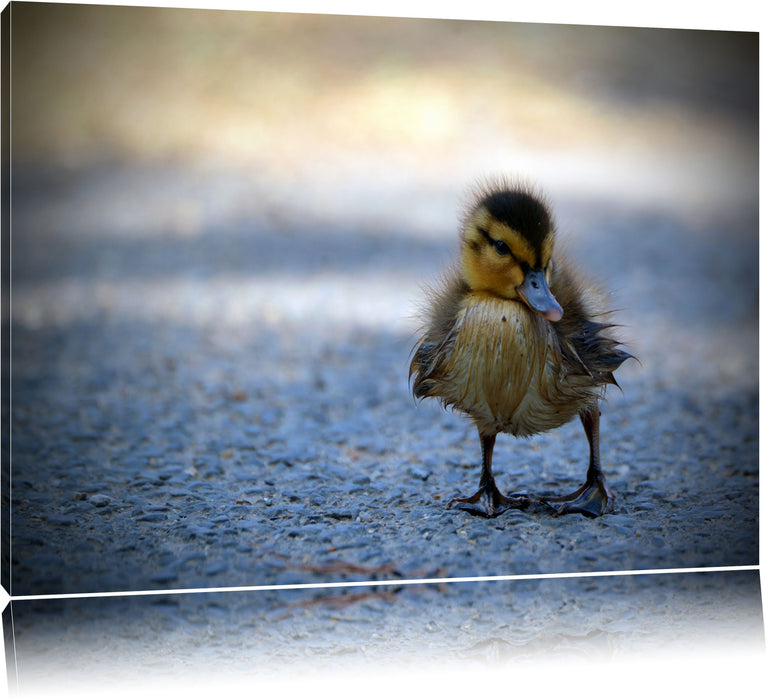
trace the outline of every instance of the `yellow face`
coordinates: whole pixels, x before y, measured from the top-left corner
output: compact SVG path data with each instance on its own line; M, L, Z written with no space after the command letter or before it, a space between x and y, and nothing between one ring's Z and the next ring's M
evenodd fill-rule
M472 290L488 292L507 299L515 299L519 296L517 291L524 282L526 271L533 269L547 270L552 251L552 232L545 237L540 250L536 250L520 233L515 231L508 225L493 218L485 207L477 208L466 223L463 233L462 264L464 278Z
M472 291L489 293L510 300L521 300L536 312L552 321L559 320L563 312L549 290L554 232L550 229L542 236L533 238L534 242L520 232L494 217L484 205L476 208L466 222L463 231L461 259L463 276Z

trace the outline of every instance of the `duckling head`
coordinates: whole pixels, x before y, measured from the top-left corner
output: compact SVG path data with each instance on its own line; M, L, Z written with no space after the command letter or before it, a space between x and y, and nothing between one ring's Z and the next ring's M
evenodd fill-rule
M465 281L473 292L481 292L512 300L519 300L538 314L551 321L559 321L564 312L550 290L549 284L552 268L551 260L554 240L554 225L548 209L538 197L522 188L505 187L489 191L479 197L464 220L462 230L461 269Z

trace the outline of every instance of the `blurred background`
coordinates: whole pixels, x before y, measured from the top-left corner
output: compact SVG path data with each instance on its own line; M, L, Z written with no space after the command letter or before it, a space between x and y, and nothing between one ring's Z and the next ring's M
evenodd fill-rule
M17 164L36 162L73 170L113 163L237 169L248 181L255 207L282 206L301 215L397 217L416 228L429 223L441 196L459 193L474 177L506 171L529 175L560 200L568 193L603 196L627 193L647 204L668 203L712 216L742 196L750 198L756 176L758 59L756 35L720 32L211 11L29 3L14 7L14 154ZM207 205L193 194L172 202L178 225L194 229L207 223Z
M23 283L40 255L84 256L78 242L89 236L112 242L146 236L157 242L202 237L244 225L271 228L278 238L261 252L276 272L294 266L304 251L274 250L291 229L328 226L363 245L370 240L446 242L454 255L457 217L468 187L479 178L511 172L539 185L553 200L562 233L573 237L600 203L626 205L631 212L665 210L697 227L737 220L757 205L758 36L745 33L142 8L29 3L13 6L13 143L16 231L35 230L36 241L27 252L24 235L14 237L21 263L14 280ZM433 274L440 262L409 252L384 274L362 260L349 268L349 288L371 303L346 309L336 297L314 311L365 323L375 320L375 305L390 319L398 315L386 295L409 297L419 274ZM68 313L82 315L111 303L112 262L107 251L89 268L105 285L71 283L69 293L80 301ZM16 319L39 323L65 313L48 288L43 296L32 294L15 309ZM310 275L275 289L302 314L314 291ZM232 301L214 305L213 314L273 315L266 301L239 308ZM312 257L329 267L347 252L321 244ZM170 272L161 247L144 273ZM246 260L245 241L229 241L235 259ZM229 252L223 247L201 264L214 267Z
M272 182L304 188L302 202L327 208L326 179L375 190L340 188L341 197L327 204L334 211L362 195L379 193L375 207L398 187L456 191L482 173L518 170L546 183L547 189L572 188L585 194L642 190L645 201L671 199L695 208L698 195L723 195L722 204L752 185L757 146L750 136L757 125L757 42L753 34L597 27L94 6L29 4L14 7L14 145L17 158L76 168L112 161L242 166ZM731 182L738 183L739 192L728 192Z

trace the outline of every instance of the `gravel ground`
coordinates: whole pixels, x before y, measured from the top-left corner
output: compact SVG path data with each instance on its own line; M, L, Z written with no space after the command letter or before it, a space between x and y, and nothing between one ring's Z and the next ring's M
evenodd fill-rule
M196 237L141 237L58 228L110 192L111 173L100 173L100 184L68 182L57 208L34 198L16 209L13 348L13 595L293 583L375 577L458 576L747 565L758 563L757 227L753 216L697 230L664 216L632 215L621 209L564 210L581 228L570 241L592 274L604 277L615 291L625 338L641 363L629 362L618 375L623 391L610 390L602 409L602 458L617 502L614 514L595 520L516 511L488 520L443 508L451 494L473 490L478 478L479 451L476 432L464 417L409 399L407 374L418 289L454 250L454 234L429 241L390 230L277 230L247 223L209 230ZM498 481L506 490L571 492L583 479L588 447L577 422L524 442L502 435L493 460ZM128 185L123 171L115 176L116 198ZM36 236L19 234L36 222ZM172 186L157 174L156 187ZM152 175L135 173L138 184ZM734 229L736 246L726 245Z

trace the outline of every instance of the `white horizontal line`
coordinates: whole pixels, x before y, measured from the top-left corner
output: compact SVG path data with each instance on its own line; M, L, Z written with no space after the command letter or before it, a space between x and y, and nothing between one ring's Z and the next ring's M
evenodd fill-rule
M759 571L760 565L747 565L743 566L729 566L637 570L589 572L505 575L474 577L458 577L411 579L394 579L374 581L306 583L182 589L50 594L10 596L11 601L28 601L136 596L161 596L189 594L274 591L291 590L364 587L379 586L394 586L503 581L624 576L727 572L746 571Z

